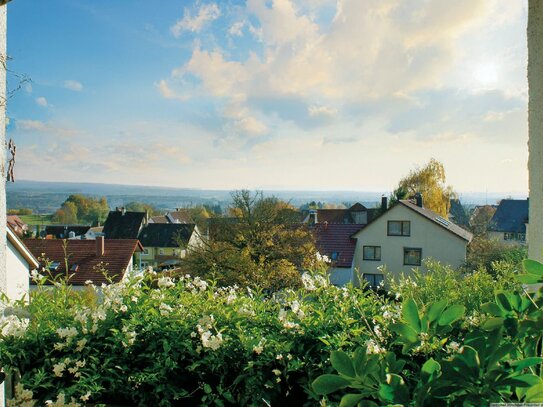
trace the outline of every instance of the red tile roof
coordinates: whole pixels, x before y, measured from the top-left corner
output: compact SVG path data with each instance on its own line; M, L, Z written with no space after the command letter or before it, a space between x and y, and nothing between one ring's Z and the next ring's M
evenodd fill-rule
M63 242L67 242L68 268L72 270L77 264L77 271L69 271L71 275L69 283L73 285L84 285L86 280L90 280L95 284L108 283L108 278L102 273L101 269L107 270L107 276L114 282L120 281L135 252L144 250L137 239L104 239L104 252L102 256L97 255L96 240L64 240L28 239L23 242L35 257L40 261L40 266L44 266L44 260L47 259L51 262L61 263L52 275L66 275L65 256Z
M354 255L356 243L356 239L351 238L352 235L362 229L365 225L355 224L337 224L331 223L326 225L320 223L316 225L314 230L315 234L317 247L320 254L330 257L335 267L351 267ZM337 253L337 260L332 260L332 253Z

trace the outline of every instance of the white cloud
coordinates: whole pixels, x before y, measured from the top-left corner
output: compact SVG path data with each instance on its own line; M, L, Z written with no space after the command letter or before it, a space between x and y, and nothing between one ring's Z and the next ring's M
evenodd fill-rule
M244 21L239 21L232 24L228 31L231 36L235 36L239 37L243 36L243 30L245 23Z
M335 116L338 112L337 109L327 106L321 106L313 105L308 107L308 112L311 117L322 116L326 116L331 117Z
M179 100L184 101L188 99L188 96L179 95L171 88L166 80L161 80L156 84L155 85L156 87L159 91L162 96L166 99Z
M75 91L80 91L83 89L83 85L79 82L75 80L66 80L64 83L64 87L70 90Z
M35 99L36 102L39 106L46 107L48 106L48 102L46 98L44 97L39 97Z
M37 120L16 120L16 128L19 130L29 132L33 132L63 137L71 137L76 135L81 134L81 131L54 123L50 123Z
M171 33L176 37L179 37L184 31L199 32L209 22L216 20L221 14L219 7L214 3L209 3L201 6L196 15L191 15L190 11L185 7L183 18L178 20L170 29Z

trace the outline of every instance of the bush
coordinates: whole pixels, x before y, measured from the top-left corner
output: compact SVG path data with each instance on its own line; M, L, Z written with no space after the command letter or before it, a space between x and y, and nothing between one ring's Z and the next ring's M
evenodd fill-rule
M0 344L0 363L6 370L19 376L20 383L26 392L31 391L39 406L60 396L70 400L135 405L252 405L275 404L281 401L291 405L315 405L318 399L309 384L322 372L330 370L328 355L332 349L352 350L368 341L373 324L370 317L381 312L380 308L387 305L374 294L350 287L340 288L329 286L322 276L305 274L302 279L306 287L299 290L285 290L270 297L258 291L233 287L218 288L198 278L184 277L174 280L169 277L147 274L122 283L101 287L87 286L90 295L76 294L71 288L60 283L53 289L40 286L25 309L32 318L15 330L4 324Z
M518 290L520 286L514 277L518 274L519 269L514 262L500 261L492 265L494 271L492 274L482 267L469 273L458 270L429 259L425 264L426 272L416 269L408 276L402 275L399 280L387 279L391 292L396 293L403 298L414 298L421 306L445 299L451 304L461 304L466 308L468 316L478 312L482 304L493 300L496 290Z

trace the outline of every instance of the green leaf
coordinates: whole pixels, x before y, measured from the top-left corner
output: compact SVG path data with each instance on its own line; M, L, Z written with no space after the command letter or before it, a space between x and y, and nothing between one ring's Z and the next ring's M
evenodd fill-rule
M459 319L464 315L465 311L465 307L461 305L452 305L445 310L440 317L438 321L438 325L443 326L451 324Z
M336 375L329 374L325 374L320 376L312 382L312 387L315 392L320 395L325 395L347 387L351 382L343 377Z
M529 367L537 365L543 363L543 358L539 357L529 357L524 359L516 361L511 362L510 365L516 368L515 370L519 371Z
M405 321L410 327L418 333L420 333L421 327L418 311L417 303L411 298L405 302L402 310L402 314Z
M532 403L543 402L543 384L539 384L530 388L529 388L526 394L525 402Z
M432 378L434 374L436 374L440 372L441 368L440 364L437 362L432 358L431 358L425 362L421 369L422 376L425 381L428 381L428 379Z
M340 374L351 378L356 376L355 370L352 362L349 356L345 353L341 351L332 351L331 353L330 360L332 365Z
M365 374L366 361L367 359L366 350L361 347L357 348L354 354L353 360L353 364L356 376L363 377Z
M339 407L353 407L357 405L357 403L361 401L365 396L361 394L347 394L343 396L339 405Z
M372 401L366 400L361 400L363 401L359 402L358 407L379 407L379 405Z
M496 301L501 307L507 311L512 311L512 307L508 300L506 295L502 292L500 292L496 294Z
M481 310L496 317L503 316L503 314L502 310L496 303L492 302L488 303L486 303L481 306Z
M390 329L394 332L395 332L399 335L405 340L410 343L413 343L418 341L418 335L416 331L408 325L401 323L390 324Z
M523 268L526 273L541 276L543 277L543 264L537 261L529 259L525 259L524 261L523 259Z
M427 313L428 319L430 323L438 320L446 306L447 306L447 300L445 299L443 300L442 300L432 304L429 308Z
M504 320L503 318L499 317L492 317L494 318L490 318L484 322L481 326L482 329L488 331L492 331L498 329L503 326Z
M536 275L530 274L521 274L516 276L516 279L520 282L524 284L536 284L541 282L542 278Z

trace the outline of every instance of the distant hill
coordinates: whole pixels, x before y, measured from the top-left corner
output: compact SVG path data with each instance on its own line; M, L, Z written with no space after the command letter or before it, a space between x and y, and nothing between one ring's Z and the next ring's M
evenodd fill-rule
M86 183L45 182L23 180L7 184L7 209L12 209L25 207L30 208L36 213L53 213L64 201L71 194L79 193L96 197L106 196L110 207L122 206L130 202L137 201L153 205L162 210L170 210L181 207L206 204L227 207L231 200L231 191L140 186L111 184ZM373 207L379 204L382 194L378 192L350 191L298 191L264 190L265 195L273 195L279 198L290 202L297 207L312 201L336 204L361 202L368 207ZM498 200L506 197L505 194L485 193L470 193L461 195L462 204L477 204L494 203ZM526 198L526 196L514 196L514 198ZM390 191L383 191L387 196Z

